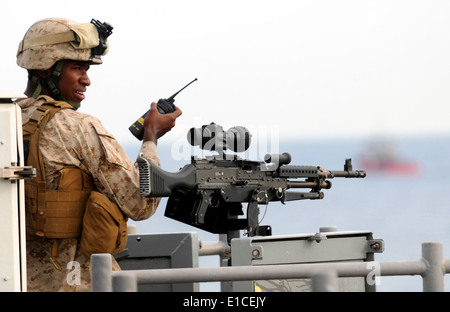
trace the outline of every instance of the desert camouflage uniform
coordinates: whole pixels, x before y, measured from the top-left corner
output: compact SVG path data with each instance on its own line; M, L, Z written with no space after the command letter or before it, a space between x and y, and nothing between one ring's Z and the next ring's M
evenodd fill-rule
M47 124L41 136L40 145L41 151L44 161L46 180L48 189L57 189L59 181L59 171L67 166L78 167L91 175L98 191L104 194L116 203L128 217L134 220L141 220L149 218L156 210L159 200L141 196L139 190L139 176L137 166L132 163L124 150L111 134L105 129L97 118L71 109L63 109L54 116ZM75 238L67 239L59 239L59 253L57 261L62 268L61 272L49 261L53 241L45 238L27 237L27 265L28 291L90 291L90 259L81 254L79 240ZM22 110L23 124L27 123L32 113L45 101L28 97L18 103ZM144 142L140 150L145 157L160 166L156 146L153 142ZM117 263L112 258L114 271L120 269Z

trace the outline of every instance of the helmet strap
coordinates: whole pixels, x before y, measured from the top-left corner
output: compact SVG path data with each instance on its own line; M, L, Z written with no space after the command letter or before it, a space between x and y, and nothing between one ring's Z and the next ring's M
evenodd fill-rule
M40 94L42 90L42 84L40 83L40 79L35 76L33 76L31 80L35 82L36 84L37 82L37 86L33 94L33 98L35 98L36 99Z
M40 94L43 88L43 86L47 86L49 90L52 94L55 99L61 101L65 101L77 110L80 106L80 102L76 102L67 100L63 97L59 90L57 86L60 78L61 72L64 62L64 60L59 60L56 64L55 68L50 76L46 78L40 78L34 75L30 79L37 84L37 86L33 94L33 98L37 98Z

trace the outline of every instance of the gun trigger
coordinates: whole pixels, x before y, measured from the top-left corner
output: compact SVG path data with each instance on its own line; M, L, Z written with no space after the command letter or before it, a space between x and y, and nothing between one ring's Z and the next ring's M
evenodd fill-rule
M201 201L198 206L194 215L194 220L195 224L199 225L200 224L204 224L205 215L208 207L210 203L210 196L204 191L201 192L202 197Z

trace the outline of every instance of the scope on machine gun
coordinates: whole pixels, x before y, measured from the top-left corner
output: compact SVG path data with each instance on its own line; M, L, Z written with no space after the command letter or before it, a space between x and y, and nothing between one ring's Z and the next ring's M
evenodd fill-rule
M276 201L282 202L307 199L322 199L324 195L321 189L331 189L331 183L328 179L340 177L351 178L365 178L365 171L352 169L351 159L346 159L343 171L329 170L319 166L288 165L292 157L287 153L266 155L264 162L240 159L237 155L225 155L207 156L204 160L193 156L190 164L186 165L178 172L174 173L165 171L144 158L142 154L138 157L140 180L140 193L146 197L169 197L166 207L165 216L210 232L228 235L228 240L239 236L239 231L245 229L250 237L259 233L258 217L259 213L258 205ZM188 133L189 143L207 150L223 151L228 148L237 151L244 151L249 147L251 135L245 127L235 127L224 133L222 127L212 123L201 128L192 128ZM237 218L244 215L242 208L242 202L248 202L246 218ZM310 189L310 192L299 192L287 191L294 188ZM304 181L292 181L303 177Z
M216 151L221 155L227 148L235 152L244 152L249 148L251 141L251 135L248 129L241 126L231 127L228 131L224 131L222 127L214 123L210 123L209 125L205 125L200 128L192 128L188 131L187 138L188 142L193 146L199 146L201 149L209 151Z

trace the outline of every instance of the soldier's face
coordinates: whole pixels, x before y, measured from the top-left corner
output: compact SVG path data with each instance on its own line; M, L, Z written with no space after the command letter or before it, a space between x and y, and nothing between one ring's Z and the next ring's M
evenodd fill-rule
M80 102L85 99L85 95L86 89L90 84L90 80L87 73L89 69L89 63L85 62L66 60L63 65L61 72L60 78L58 84L58 88L61 94L66 100L76 102Z

